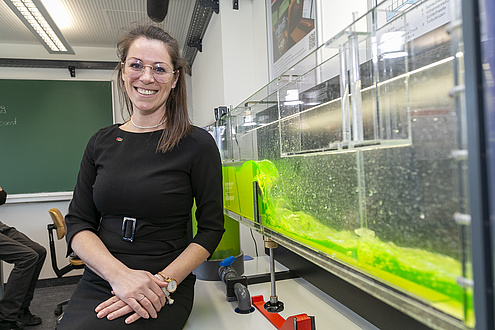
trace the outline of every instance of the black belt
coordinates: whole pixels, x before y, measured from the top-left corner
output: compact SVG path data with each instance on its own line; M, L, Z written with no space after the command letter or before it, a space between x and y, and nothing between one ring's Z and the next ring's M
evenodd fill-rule
M174 250L185 248L189 242L185 228L182 226L178 228L170 225L157 225L146 220L138 219L127 217L117 218L103 218L100 225L99 233L104 243L108 246L113 246L119 250L123 250L134 249L134 247L146 246L147 249Z

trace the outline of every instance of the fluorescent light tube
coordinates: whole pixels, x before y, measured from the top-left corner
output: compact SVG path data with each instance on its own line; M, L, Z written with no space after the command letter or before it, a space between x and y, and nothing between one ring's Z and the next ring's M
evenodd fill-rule
M3 0L19 18L48 51L49 53L54 54L62 53L67 54L74 54L73 50L64 38L57 26L43 5L40 0Z

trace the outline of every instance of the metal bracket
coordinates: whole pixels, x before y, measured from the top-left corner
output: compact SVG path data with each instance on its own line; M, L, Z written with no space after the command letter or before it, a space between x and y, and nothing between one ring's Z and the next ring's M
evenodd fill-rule
M217 0L199 0L199 4L203 7L207 8L211 8L217 15L219 12L219 1Z
M187 44L189 47L195 48L200 52L202 52L202 40L198 40L200 41L188 41Z

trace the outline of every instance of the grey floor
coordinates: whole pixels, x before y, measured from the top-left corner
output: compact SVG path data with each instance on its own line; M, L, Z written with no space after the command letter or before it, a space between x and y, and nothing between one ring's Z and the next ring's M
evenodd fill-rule
M66 284L64 285L50 286L37 288L31 305L30 310L34 315L41 317L43 321L40 325L25 327L26 330L46 330L50 329L52 330L56 328L56 324L57 316L55 316L54 311L58 303L67 299L69 299L72 293L75 288L76 284Z

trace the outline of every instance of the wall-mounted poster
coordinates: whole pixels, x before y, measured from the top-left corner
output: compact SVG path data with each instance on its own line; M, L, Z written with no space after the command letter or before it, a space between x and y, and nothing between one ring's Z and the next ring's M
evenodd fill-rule
M271 27L271 33L268 33L268 38L270 45L270 81L283 73L305 56L317 47L315 12L315 0L267 0L268 23L268 27Z

